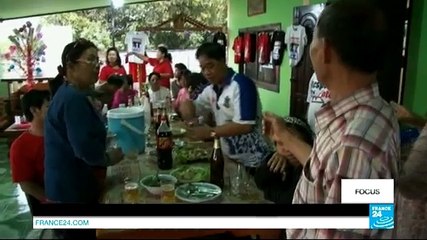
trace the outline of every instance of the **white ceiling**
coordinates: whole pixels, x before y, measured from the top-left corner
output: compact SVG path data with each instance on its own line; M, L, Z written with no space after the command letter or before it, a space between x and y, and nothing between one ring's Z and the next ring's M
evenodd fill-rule
M0 0L0 21L35 16L46 15L56 13L67 12L79 10L97 8L102 7L106 7L111 5L111 0ZM161 1L168 1L166 0L124 0L124 4L128 4Z

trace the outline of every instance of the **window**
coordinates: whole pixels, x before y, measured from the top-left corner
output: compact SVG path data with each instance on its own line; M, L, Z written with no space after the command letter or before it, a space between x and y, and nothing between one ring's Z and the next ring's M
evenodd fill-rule
M274 66L272 63L271 53L270 56L270 63L266 64L260 64L259 61L258 51L254 51L256 52L254 61L249 63L243 63L239 64L239 72L244 74L250 78L255 82L258 87L275 92L279 92L280 88L280 66ZM254 27L239 29L239 36L242 36L247 33L255 34L257 36L261 33L269 33L270 38L274 31L281 30L281 23L272 24ZM254 49L258 49L257 48L255 43Z

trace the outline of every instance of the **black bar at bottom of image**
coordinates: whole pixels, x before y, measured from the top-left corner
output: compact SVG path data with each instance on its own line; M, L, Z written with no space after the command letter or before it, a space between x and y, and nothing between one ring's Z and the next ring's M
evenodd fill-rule
M365 216L369 216L369 204L100 204L96 205L76 204L41 204L33 209L33 216L300 216L319 217L323 216L328 217L355 216L353 217Z

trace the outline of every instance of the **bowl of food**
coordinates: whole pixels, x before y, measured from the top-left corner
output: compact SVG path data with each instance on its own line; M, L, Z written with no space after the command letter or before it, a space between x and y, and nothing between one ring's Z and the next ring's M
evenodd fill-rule
M155 175L150 175L145 177L140 180L140 184L149 192L154 195L160 195L162 192L161 188L161 184L166 182L169 183L176 184L177 182L177 178L171 175L167 174L157 174L159 175L153 174Z
M172 171L170 175L175 176L179 183L192 183L196 182L207 181L208 180L208 176L209 174L207 169L202 167L192 166L183 166Z
M172 128L171 130L173 137L181 137L187 132L186 129L182 128Z
M173 151L173 157L175 161L182 164L186 164L191 163L203 161L208 161L210 157L210 153L205 149L198 147L194 147L190 145L185 145L181 147L177 146Z

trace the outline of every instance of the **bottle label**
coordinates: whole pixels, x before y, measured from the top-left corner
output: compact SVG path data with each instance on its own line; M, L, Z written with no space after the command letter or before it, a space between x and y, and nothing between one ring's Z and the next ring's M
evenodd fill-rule
M157 141L158 141L157 147L159 148L157 149L163 149L163 150L167 149L171 149L173 147L173 143L172 138L168 137L158 137Z

